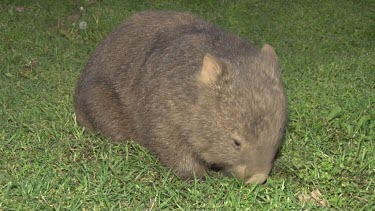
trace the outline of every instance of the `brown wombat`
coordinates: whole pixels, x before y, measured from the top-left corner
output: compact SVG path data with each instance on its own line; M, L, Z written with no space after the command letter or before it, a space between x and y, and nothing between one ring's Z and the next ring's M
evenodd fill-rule
M187 13L171 12L143 12L132 16L108 35L106 39L99 44L79 80L74 97L77 120L80 125L91 131L97 131L115 141L133 139L144 146L157 156L161 163L170 168L180 177L186 179L203 177L212 166L227 174L234 174L247 183L264 183L271 169L273 160L284 132L286 111L286 98L281 81L277 55L270 45L264 45L260 51L253 45L233 34L222 30L216 26Z

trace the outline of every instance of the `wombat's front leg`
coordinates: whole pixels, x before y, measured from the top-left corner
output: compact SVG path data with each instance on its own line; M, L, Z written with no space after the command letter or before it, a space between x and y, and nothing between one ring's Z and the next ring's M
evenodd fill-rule
M180 154L176 153L176 155L172 156L167 156L169 157L168 161L164 159L161 159L161 162L165 164L171 168L177 176L181 177L180 178L188 180L189 179L200 178L204 178L205 175L207 171L207 166L203 163L198 160L194 155L190 154Z

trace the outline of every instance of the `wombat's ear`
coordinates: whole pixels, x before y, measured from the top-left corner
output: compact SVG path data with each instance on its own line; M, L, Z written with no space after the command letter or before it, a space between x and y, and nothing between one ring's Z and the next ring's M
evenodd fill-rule
M267 44L266 44L262 46L261 52L262 56L267 59L274 62L278 62L278 58L275 51L271 45Z
M279 77L280 73L279 67L279 63L278 58L274 49L271 45L267 44L266 44L262 47L261 52L261 56L264 60L262 61L266 62L269 67L267 68L265 68L268 73L273 76Z
M199 80L205 84L212 84L218 81L219 78L222 73L223 69L223 64L219 59L208 53L204 56L202 68L199 78Z

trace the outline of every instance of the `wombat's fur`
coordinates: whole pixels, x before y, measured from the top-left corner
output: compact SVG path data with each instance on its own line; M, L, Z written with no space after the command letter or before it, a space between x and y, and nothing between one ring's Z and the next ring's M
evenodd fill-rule
M77 120L80 125L91 131L97 131L115 141L131 139L137 141L151 151L166 166L170 168L179 176L186 179L203 176L211 166L219 167L224 173L232 173L249 183L263 183L269 173L285 127L286 98L281 81L277 55L272 47L266 44L260 51L253 45L233 34L222 30L216 26L187 13L169 12L146 12L135 14L113 31L96 49L80 78L74 96Z

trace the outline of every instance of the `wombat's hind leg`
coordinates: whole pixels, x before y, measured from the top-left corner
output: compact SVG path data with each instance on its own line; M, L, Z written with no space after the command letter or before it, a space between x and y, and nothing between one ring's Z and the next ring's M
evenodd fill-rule
M120 101L116 95L114 89L108 85L100 83L96 83L88 89L85 89L83 92L76 96L76 110L77 120L80 125L91 131L97 131L114 141L124 141L133 138L130 117L126 107L120 103Z
M75 113L76 117L76 121L81 127L86 128L84 129L90 131L94 132L94 129L92 125L88 119L87 120L85 113L80 109L82 108L76 108Z

